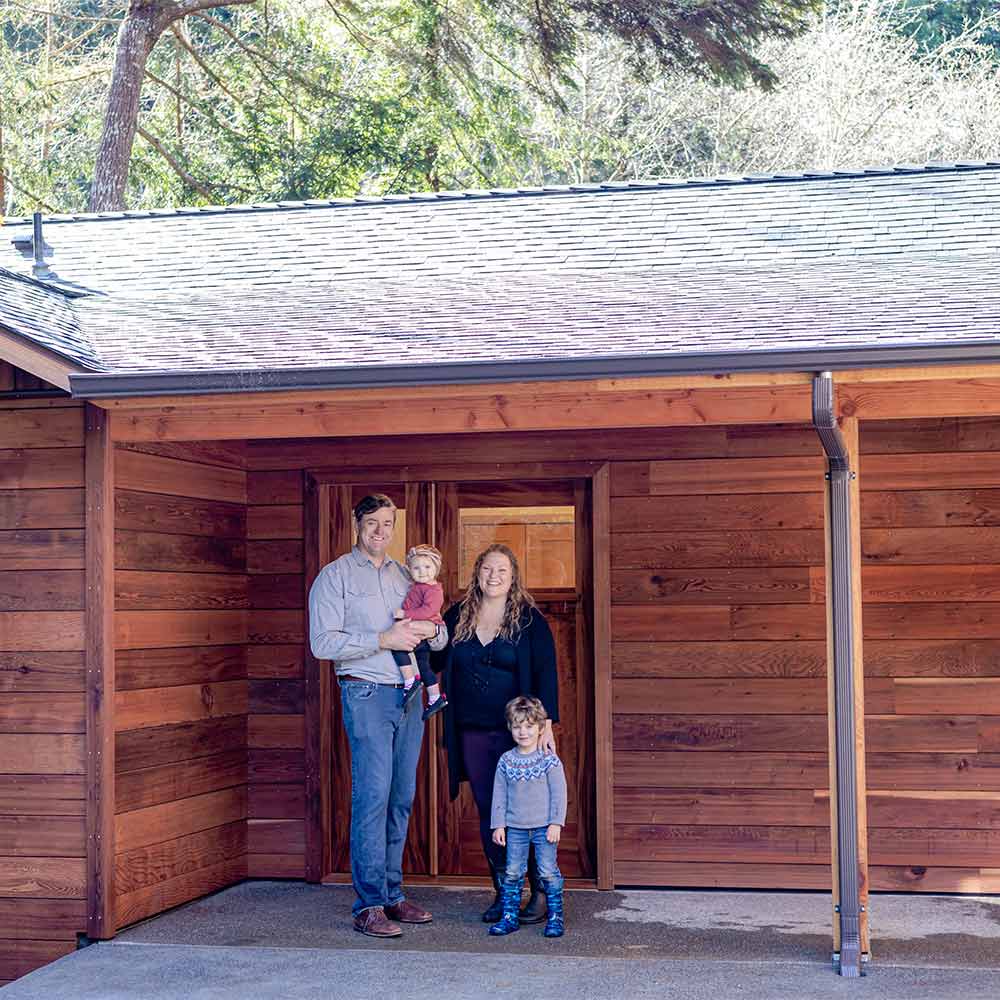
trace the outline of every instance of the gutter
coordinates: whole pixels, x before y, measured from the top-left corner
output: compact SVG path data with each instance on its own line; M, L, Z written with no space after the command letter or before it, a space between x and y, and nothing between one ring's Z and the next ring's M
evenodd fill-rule
M69 375L71 395L78 398L106 398L430 386L435 385L700 375L719 376L740 373L771 373L945 365L1000 365L1000 338L968 343L945 342L915 345L887 345L816 349L722 352L663 355L618 355L563 359L534 359L511 361L466 361L449 363L365 365L308 368L105 373L80 372Z
M860 861L854 697L854 634L851 562L851 482L857 476L850 468L850 458L834 415L833 379L829 371L815 375L813 382L813 422L827 457L827 472L830 518L830 589L832 606L836 787L840 943L839 974L853 979L863 975L860 933Z

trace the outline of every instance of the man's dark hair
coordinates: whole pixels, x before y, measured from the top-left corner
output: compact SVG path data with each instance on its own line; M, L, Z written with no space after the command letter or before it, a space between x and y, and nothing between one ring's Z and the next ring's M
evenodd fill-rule
M380 509L387 508L391 509L395 512L398 508L390 497L384 494L379 493L365 496L356 505L353 512L355 520L359 525L364 516L375 512Z

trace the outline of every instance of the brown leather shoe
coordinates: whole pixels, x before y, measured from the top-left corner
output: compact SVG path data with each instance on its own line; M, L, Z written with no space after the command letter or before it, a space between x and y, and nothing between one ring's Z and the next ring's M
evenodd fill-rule
M354 929L366 935L378 938L394 938L402 935L402 930L399 925L386 918L386 909L380 906L374 906L361 911L354 919Z
M431 913L403 899L399 904L385 906L385 914L394 920L404 923L421 924L431 922L433 918Z

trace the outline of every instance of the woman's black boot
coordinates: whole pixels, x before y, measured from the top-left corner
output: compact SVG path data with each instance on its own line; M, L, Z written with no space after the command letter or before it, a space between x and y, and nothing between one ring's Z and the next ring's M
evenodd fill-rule
M501 920L503 913L502 891L503 883L502 873L497 870L492 861L490 861L489 865L495 896L493 901L489 907L482 913L482 922L493 924Z
M534 851L532 850L528 867L528 879L530 891L530 896L519 914L520 924L534 924L542 922L546 917L547 909L545 892L538 874Z

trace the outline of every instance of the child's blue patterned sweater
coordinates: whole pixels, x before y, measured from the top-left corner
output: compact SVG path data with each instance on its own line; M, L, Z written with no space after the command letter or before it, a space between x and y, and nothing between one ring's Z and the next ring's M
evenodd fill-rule
M510 827L517 829L532 829L552 824L565 825L567 789L565 774L561 761L554 753L547 753L537 750L529 754L522 754L515 748L505 753L500 759L495 776L491 815L491 828Z

